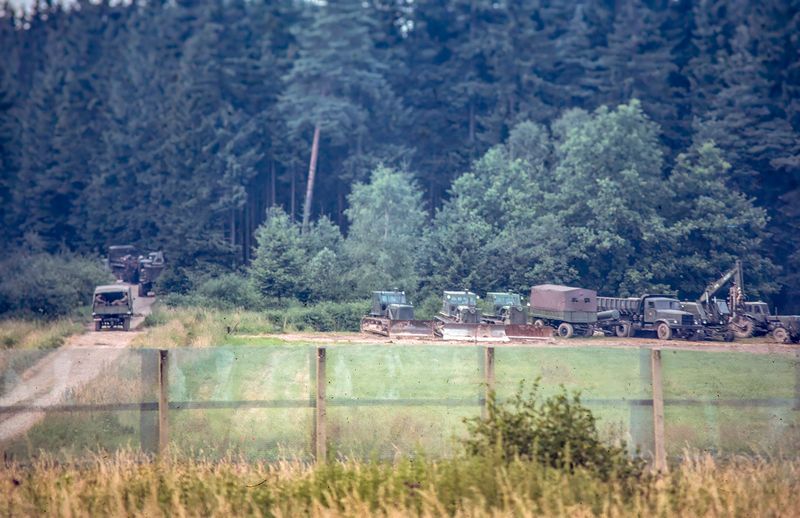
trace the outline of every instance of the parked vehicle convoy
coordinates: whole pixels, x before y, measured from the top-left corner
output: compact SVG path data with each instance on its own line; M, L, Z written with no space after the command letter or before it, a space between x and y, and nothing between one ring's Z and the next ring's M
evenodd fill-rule
M407 301L405 291L374 291L372 295L372 305L369 315L363 317L361 321L361 332L368 332L390 337L409 337L434 338L432 321L414 320L414 309L412 304Z
M122 284L110 285L97 286L94 291L92 309L95 331L99 331L103 329L121 329L125 331L130 331L130 323L133 316L133 298L131 286Z
M500 324L481 323L481 315L477 307L477 295L470 291L444 291L441 311L435 316L434 325L434 331L436 335L448 340L495 341L508 341L504 326Z
M529 312L534 326L539 327L549 326L555 329L558 336L564 338L569 338L575 335L584 336L592 336L598 319L597 293L593 290L574 287L550 284L545 284L532 287L531 291Z
M703 332L703 326L692 314L681 309L681 303L674 297L667 295L644 295L640 297L625 298L607 297L597 297L598 311L605 311L618 310L620 314L619 319L600 320L599 324L605 333L614 334L620 337L632 337L639 333L647 331L654 331L660 340L668 340L676 336L687 339L696 338L699 332Z

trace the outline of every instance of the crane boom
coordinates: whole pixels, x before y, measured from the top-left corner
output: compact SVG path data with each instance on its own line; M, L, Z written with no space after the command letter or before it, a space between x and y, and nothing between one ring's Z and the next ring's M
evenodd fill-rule
M698 301L704 304L708 304L713 296L730 280L735 277L735 284L743 291L743 279L741 261L736 260L735 265L722 275L719 279L708 285Z

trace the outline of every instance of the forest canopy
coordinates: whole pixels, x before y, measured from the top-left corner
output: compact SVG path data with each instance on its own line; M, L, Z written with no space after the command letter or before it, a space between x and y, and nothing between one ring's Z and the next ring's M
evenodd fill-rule
M247 271L261 296L334 301L396 286L427 295L444 288L524 289L537 282L575 283L613 295L668 288L690 299L740 257L753 294L770 298L784 309L800 310L800 3L793 1L656 1L338 0L334 2L231 0L226 2L149 0L128 5L105 2L44 3L21 19L6 9L0 20L0 238L4 255L24 248L28 253L103 254L108 245L129 243L166 252L174 269L166 278L188 290L193 276Z

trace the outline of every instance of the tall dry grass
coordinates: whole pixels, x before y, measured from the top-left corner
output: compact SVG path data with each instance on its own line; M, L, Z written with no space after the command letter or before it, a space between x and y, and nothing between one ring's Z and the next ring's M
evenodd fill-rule
M61 346L69 336L80 333L84 330L84 326L81 322L69 319L59 319L51 321L46 321L19 319L5 319L0 321L0 349L54 349Z
M9 465L0 479L0 512L10 516L241 516L449 516L470 517L533 516L608 517L631 516L720 516L765 517L797 516L800 511L796 497L800 488L800 462L787 460L734 459L721 464L707 456L690 456L667 476L651 477L633 484L617 480L604 482L588 472L568 473L518 461L507 466L483 459L459 459L434 462L419 458L389 463L333 463L315 468L298 463L249 463L231 459L221 462L174 459L155 462L128 452L107 456L99 455L82 464L68 465L42 459L32 466Z

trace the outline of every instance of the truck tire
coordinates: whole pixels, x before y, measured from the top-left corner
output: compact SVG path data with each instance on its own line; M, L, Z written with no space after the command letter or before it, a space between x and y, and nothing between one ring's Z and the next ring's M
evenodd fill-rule
M615 328L615 332L616 336L621 337L631 337L631 329L629 324L624 323L618 324Z
M544 320L540 319L536 319L533 324L536 327L541 328L545 327L545 323Z
M660 322L657 327L657 335L660 340L669 340L672 338L673 332L669 325L663 322Z
M571 323L563 322L558 327L557 331L559 337L564 338L571 338L574 334L574 328Z
M790 339L788 331L784 327L780 327L773 330L772 335L773 339L778 343L789 343Z
M749 338L753 336L755 331L755 325L751 319L745 318L740 318L740 319L730 324L733 332L737 338Z

